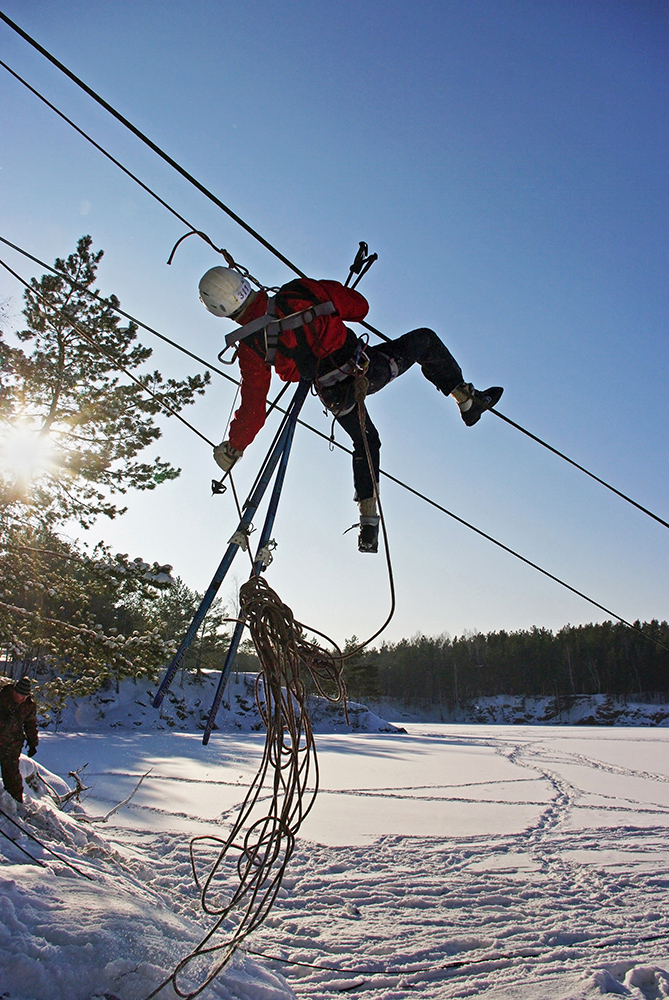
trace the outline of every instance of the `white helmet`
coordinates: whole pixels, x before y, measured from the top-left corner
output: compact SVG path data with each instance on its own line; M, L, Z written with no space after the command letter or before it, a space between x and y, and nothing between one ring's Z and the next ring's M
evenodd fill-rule
M253 291L250 282L236 271L222 266L215 266L206 272L199 282L199 297L208 310L213 314L219 317L229 317L238 311Z

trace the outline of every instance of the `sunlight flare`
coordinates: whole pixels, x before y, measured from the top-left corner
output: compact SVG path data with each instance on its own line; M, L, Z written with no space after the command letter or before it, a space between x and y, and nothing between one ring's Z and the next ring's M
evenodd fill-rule
M25 422L8 427L0 439L0 467L2 471L22 481L31 481L52 468L55 462L56 452L55 441L47 434L43 434Z

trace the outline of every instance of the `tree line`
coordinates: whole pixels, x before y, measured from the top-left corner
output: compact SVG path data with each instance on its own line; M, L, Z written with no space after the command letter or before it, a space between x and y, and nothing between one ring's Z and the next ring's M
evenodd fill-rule
M653 620L645 623L635 622L636 631L621 623L606 622L575 626L567 625L556 632L540 627L508 632L504 630L451 637L446 635L431 637L420 635L394 643L386 643L357 658L351 692L367 698L386 697L411 705L449 708L487 696L510 695L555 697L564 700L583 694L609 694L638 700L669 697L669 624Z

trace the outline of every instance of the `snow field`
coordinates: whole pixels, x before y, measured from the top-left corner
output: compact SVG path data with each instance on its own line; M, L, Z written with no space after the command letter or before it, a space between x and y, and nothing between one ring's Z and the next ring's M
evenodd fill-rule
M669 997L669 734L666 729L575 729L411 724L407 734L323 734L317 739L322 784L315 806L305 822L278 899L267 921L204 997L325 1000L344 993L373 1000L483 996L516 1000L584 1000L608 994L648 1000ZM261 753L262 735L217 733L207 748L191 733L117 731L44 734L38 759L60 776L87 762L85 814L100 818L132 791L141 775L152 769L130 802L105 823L86 827L31 792L26 819L43 832L47 843L97 879L92 885L32 846L52 872L29 865L3 837L3 908L0 991L13 1000L86 1000L107 991L124 1000L140 1000L202 936L212 921L201 914L188 859L188 837L207 832L221 836L244 795ZM210 860L205 849L196 856L203 866Z

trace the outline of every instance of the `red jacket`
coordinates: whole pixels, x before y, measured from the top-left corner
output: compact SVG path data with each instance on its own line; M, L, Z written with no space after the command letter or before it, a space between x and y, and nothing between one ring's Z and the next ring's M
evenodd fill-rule
M285 331L280 336L275 363L276 372L284 382L298 382L301 377L315 378L318 371L324 372L329 369L325 360L345 345L349 334L343 320L356 321L364 319L370 306L360 293L332 280L297 279L282 287L277 294L277 316L283 316L306 309L317 302L333 301L338 313L328 316L318 317L309 325L294 331ZM231 447L241 452L251 443L265 422L266 402L271 380L271 368L266 365L264 358L263 335L257 334L239 342L238 357L242 379L241 390L241 403L230 425L229 440ZM245 324L265 314L268 298L266 292L261 292L239 318L239 322ZM305 352L304 339L309 348Z

